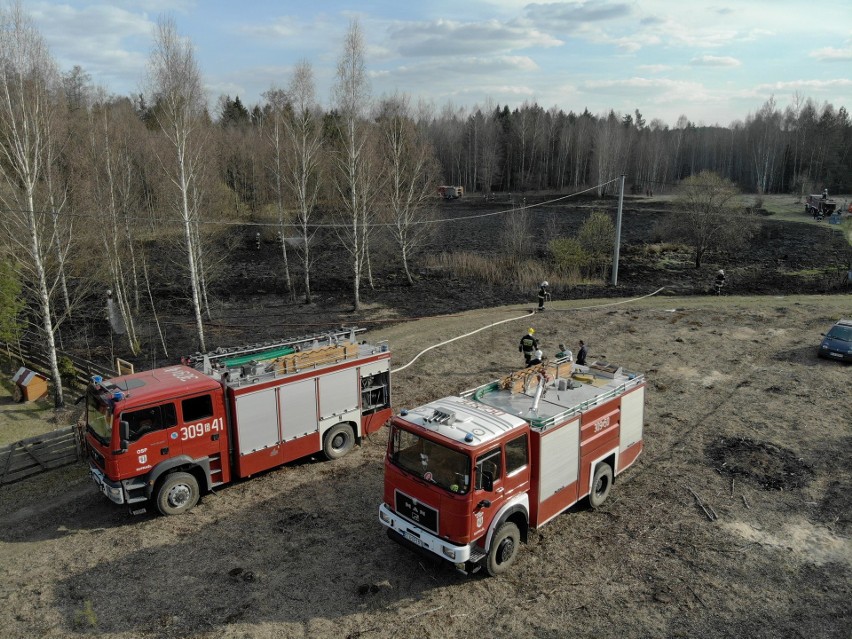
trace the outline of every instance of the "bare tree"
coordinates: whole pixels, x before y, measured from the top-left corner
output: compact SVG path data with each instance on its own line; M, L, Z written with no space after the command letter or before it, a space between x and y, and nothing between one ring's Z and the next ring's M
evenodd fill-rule
M121 103L114 105L108 103L105 92L101 90L98 101L90 113L90 161L93 178L93 202L102 215L102 221L99 225L106 263L109 269L112 298L119 311L129 348L134 355L138 354L140 348L133 317L133 300L138 300L138 283L136 271L136 252L131 212L135 176L136 172L131 157L131 143L127 123L121 123Z
M59 371L54 332L57 326L53 296L60 275L49 259L57 249L61 257L68 254L70 232L57 233L60 218L47 211L51 199L44 186L47 176L47 165L56 158L55 126L60 102L60 75L43 39L18 3L6 9L0 7L0 174L5 185L0 191L0 200L7 209L0 218L6 237L15 247L15 254L24 272L23 282L37 300L41 334L46 346L54 392L55 408L64 407L62 380Z
M693 250L695 267L700 268L703 258L708 251L724 247L733 249L750 237L753 228L738 205L739 189L729 180L709 171L705 171L687 178L678 187L675 201L676 209L667 227L670 237L686 242Z
M408 284L414 284L409 264L412 253L426 239L429 229L426 223L428 215L427 206L428 197L435 192L437 170L436 161L431 147L418 130L410 115L408 96L395 96L383 101L379 109L379 121L382 134L382 155L386 160L388 186L385 190L391 217L391 229L399 248Z
M360 310L360 283L368 258L368 243L372 212L369 205L372 197L371 188L375 178L369 144L369 131L363 117L370 103L369 88L364 59L364 43L361 29L357 20L353 20L345 37L343 52L338 62L337 73L337 83L334 88L334 98L338 113L338 130L340 138L340 150L337 156L338 179L336 184L346 222L338 228L338 233L352 259L353 279L353 305L355 310Z
M321 114L316 98L312 66L306 61L302 61L295 66L289 87L289 95L292 113L285 121L288 143L286 181L295 201L297 209L297 222L299 234L298 252L302 264L305 303L312 303L310 277L312 258L311 248L316 229L310 226L317 200L321 174L322 122Z
M294 298L295 291L292 285L287 244L288 214L285 205L285 188L287 176L286 161L290 151L287 147L287 127L285 123L288 119L291 107L289 97L286 92L280 89L273 88L263 94L269 106L269 116L266 120L265 134L271 153L269 168L274 182L273 186L279 229L278 234L280 239L285 278L285 285L290 299Z
M160 162L176 192L174 208L183 225L188 274L190 278L192 303L195 316L199 348L206 351L202 316L201 291L198 238L200 187L204 156L204 130L205 98L200 74L191 42L178 36L174 19L162 17L158 21L154 36L154 46L149 63L149 84L155 106L154 112L157 123L168 141L173 154L170 158L160 157Z

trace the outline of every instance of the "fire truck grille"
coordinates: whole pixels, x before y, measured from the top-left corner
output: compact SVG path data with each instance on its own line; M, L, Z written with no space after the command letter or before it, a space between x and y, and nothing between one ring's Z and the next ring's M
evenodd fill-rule
M395 495L395 500L396 512L403 517L429 531L438 534L438 514L436 509L424 504L409 496L397 491Z
M88 445L88 452L90 457L102 470L105 468L104 457L90 445Z

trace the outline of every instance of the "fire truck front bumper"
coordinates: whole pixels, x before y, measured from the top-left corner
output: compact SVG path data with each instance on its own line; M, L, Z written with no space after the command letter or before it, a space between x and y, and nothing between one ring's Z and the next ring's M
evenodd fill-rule
M405 542L416 549L436 555L457 565L464 564L471 559L471 547L467 545L459 546L442 539L414 524L402 518L391 510L386 504L381 504L379 510L379 519L381 524L397 535L391 535L392 539Z
M108 498L115 503L120 505L125 503L125 496L122 484L119 482L114 482L106 477L104 473L98 468L92 465L90 468L90 476L101 492Z

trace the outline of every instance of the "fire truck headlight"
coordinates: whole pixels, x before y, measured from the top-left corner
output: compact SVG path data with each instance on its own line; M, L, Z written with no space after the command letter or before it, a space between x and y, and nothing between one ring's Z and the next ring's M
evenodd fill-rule
M391 517L386 513L382 510L380 510L380 520L386 524L389 525L391 524Z
M442 546L442 551L445 556L451 560L455 560L456 556L456 551L452 549L445 546Z

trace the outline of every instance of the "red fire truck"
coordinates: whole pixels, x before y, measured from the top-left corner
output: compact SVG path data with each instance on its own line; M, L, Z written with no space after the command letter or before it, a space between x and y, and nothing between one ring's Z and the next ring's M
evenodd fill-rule
M616 476L635 462L643 447L645 377L602 362L583 367L562 359L550 364L528 368L456 396L443 398L393 417L385 463L384 496L378 513L391 538L406 546L445 559L467 574L485 567L490 575L502 574L513 564L520 541L526 541L528 530L541 526L586 496L593 509L605 502Z
M96 377L87 389L86 437L92 478L104 494L116 504L128 504L134 513L143 512L150 502L163 514L179 514L193 507L203 492L320 451L330 460L345 455L360 437L378 430L390 417L390 354L387 344L372 345L355 341L356 328L323 334L195 356L178 365L103 380Z

